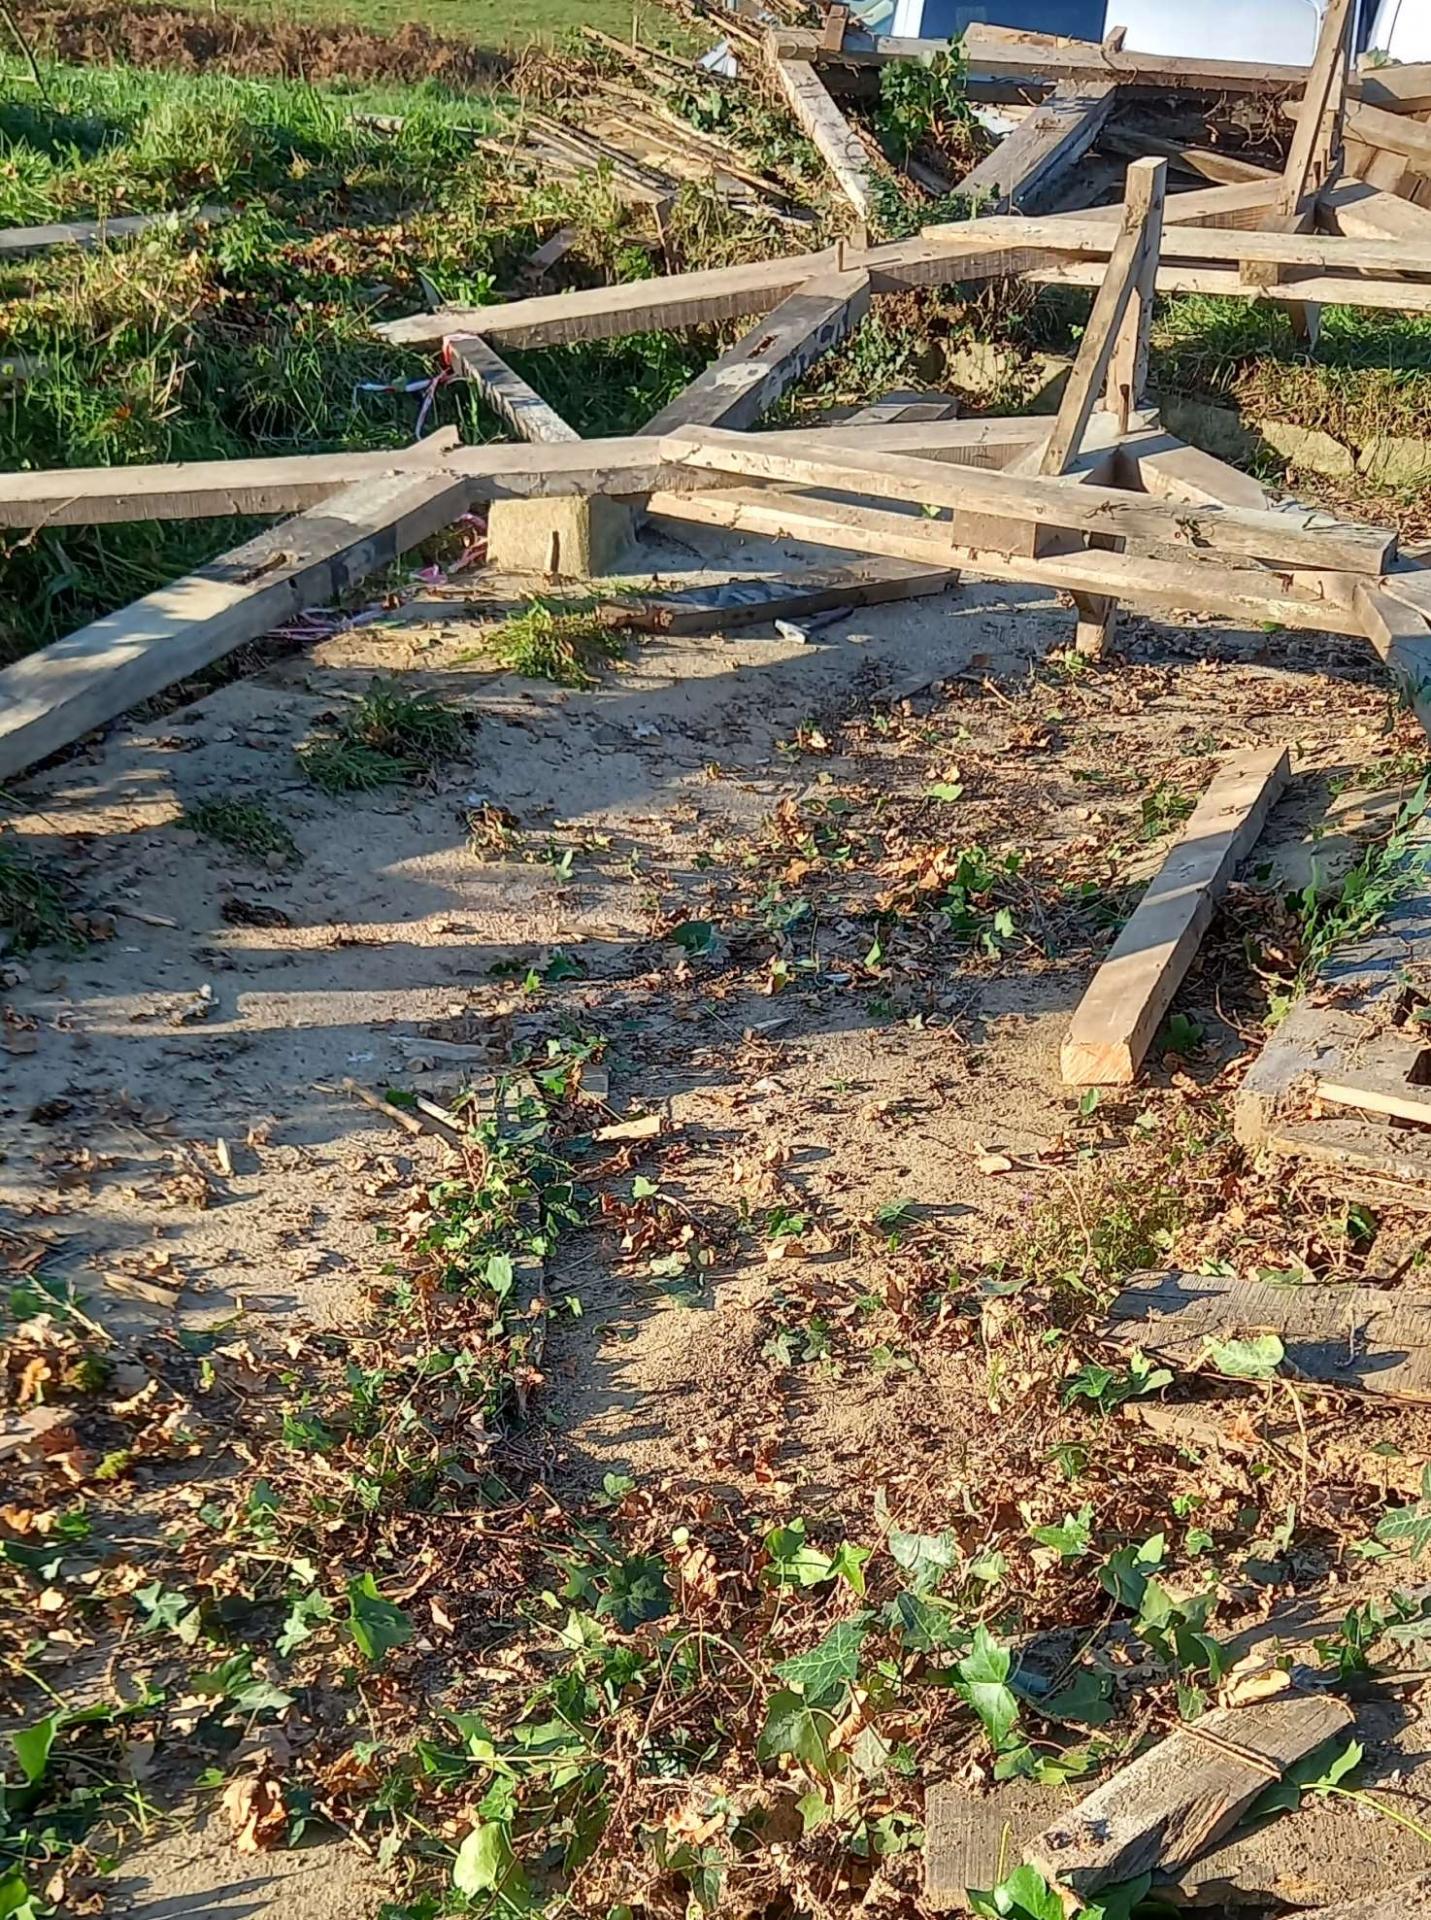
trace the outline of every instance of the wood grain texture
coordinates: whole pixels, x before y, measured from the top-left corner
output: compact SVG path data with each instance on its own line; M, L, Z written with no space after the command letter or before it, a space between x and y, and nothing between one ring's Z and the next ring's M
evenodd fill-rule
M1318 1910L1317 1920L1431 1920L1431 1871L1410 1879L1387 1891L1370 1894L1363 1898Z
M855 271L813 278L725 352L643 427L643 433L656 436L685 426L708 425L740 429L753 426L770 406L817 362L857 328L870 308L870 281L867 272Z
M958 183L957 191L979 212L1035 208L1061 181L1098 138L1116 102L1117 90L1111 82L1059 83L1046 101L1031 110L1027 117Z
M533 388L506 363L488 343L473 333L448 336L443 353L453 372L476 385L485 402L522 441L553 444L577 441L580 437Z
M1063 1079L1074 1086L1131 1083L1210 922L1216 901L1257 839L1274 802L1290 776L1286 749L1259 749L1224 762L1077 1007L1059 1055Z
M1155 498L1197 505L1223 505L1263 511L1271 507L1271 497L1253 477L1202 450L1189 446L1157 427L1128 435L1120 448L1119 484L1142 489Z
M1331 1283L1279 1286L1260 1281L1203 1276L1173 1271L1136 1275L1110 1305L1103 1337L1124 1348L1136 1347L1187 1368L1198 1364L1208 1345L1274 1332L1284 1341L1286 1370L1307 1380L1414 1403L1431 1403L1431 1292L1402 1286L1389 1290Z
M1431 735L1431 623L1405 596L1411 590L1406 582L1431 583L1431 572L1420 570L1413 574L1388 575L1380 585L1360 581L1355 591L1354 605L1362 621L1365 635L1386 665L1391 677L1425 732Z
M1345 171L1323 188L1318 198L1318 216L1334 235L1363 240L1389 241L1413 246L1422 252L1431 253L1431 212Z
M873 218L874 208L870 155L822 82L813 64L775 57L770 68L798 124L830 168L842 192L864 221Z
M1284 1695L1259 1705L1211 1713L1154 1746L1088 1795L1074 1812L1045 1829L1028 1848L1025 1858L1049 1878L1085 1898L1101 1888L1155 1869L1173 1873L1227 1832L1275 1776L1352 1726L1353 1715L1341 1701L1326 1697Z

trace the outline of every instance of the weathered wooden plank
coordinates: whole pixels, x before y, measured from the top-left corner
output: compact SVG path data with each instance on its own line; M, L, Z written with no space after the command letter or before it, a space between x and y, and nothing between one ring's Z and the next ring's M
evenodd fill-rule
M1385 663L1400 694L1425 731L1431 736L1431 627L1421 612L1396 592L1400 578L1431 580L1431 573L1404 576L1388 575L1381 584L1359 582L1352 604L1362 620L1365 635Z
M959 45L972 73L1031 80L1113 80L1119 85L1159 92L1184 88L1202 92L1274 94L1299 92L1306 84L1307 67L1110 51L1097 42L1016 40L978 22L969 25ZM920 59L950 51L950 40L895 38L847 30L839 59L846 65L879 66L893 59ZM777 29L771 39L779 57L810 60L819 57L819 34L797 29Z
M1328 1696L1283 1695L1264 1703L1209 1713L1153 1746L1087 1796L1074 1812L1051 1825L1027 1848L1026 1859L1049 1878L1085 1898L1099 1889L1154 1869L1176 1872L1229 1829L1273 1779L1350 1727L1354 1718L1344 1703Z
M722 630L779 619L798 619L840 608L854 608L937 594L958 583L957 570L881 556L830 568L796 568L775 578L737 576L714 586L701 586L619 603L612 611L638 629L671 633L696 633Z
M1394 548L1394 538L1378 530L1354 527L1305 508L1285 513L1257 513L1231 508L1182 509L1106 487L1070 485L1051 479L1001 473L940 470L935 462L843 444L838 428L828 431L829 449L794 450L775 444L776 436L731 434L711 429L669 435L661 441L662 458L693 468L802 487L821 488L962 511L986 512L1004 520L1023 520L1126 538L1133 542L1255 558L1296 567L1377 574Z
M957 190L978 211L1002 212L1008 208L1031 209L1058 184L1095 142L1116 103L1117 89L1110 81L1079 83L1060 82L1043 104L1033 109L1023 122L959 182Z
M1129 434L1120 449L1119 485L1140 488L1159 499L1199 505L1222 505L1262 511L1272 506L1269 494L1253 477L1157 428Z
M1431 1125L1431 1086L1419 1077L1429 1056L1422 1040L1398 1033L1374 1037L1352 1057L1315 1079L1315 1096L1321 1103L1347 1107L1367 1114L1388 1116Z
M930 1784L925 1799L925 1901L938 1911L971 1912L968 1894L971 1889L987 1893L1012 1871L1022 1856L1024 1845L1037 1834L1048 1818L1048 1788L1033 1796L1015 1787L978 1795L947 1781Z
M1404 1882L1392 1889L1371 1894L1356 1900L1318 1909L1317 1920L1431 1920L1431 1871Z
M1182 195L1166 202L1159 254L1163 263L1266 265L1331 272L1368 273L1406 272L1431 276L1431 245L1423 238L1428 228L1421 226L1422 240L1399 236L1387 239L1319 233L1252 231L1170 223L1181 214ZM1105 216L1118 209L1101 209L1085 214L1020 218L993 216L964 225L930 227L927 235L963 235L964 244L1027 244L1040 250L1089 259L1109 259L1116 245L1120 223Z
M931 562L942 559L961 570L995 580L1047 585L1072 594L1107 595L1155 613L1202 613L1317 632L1361 633L1360 624L1346 609L1313 597L1280 591L1280 576L1220 567L1210 561L1172 564L1119 552L1081 551L1031 556L948 544L950 523L764 488L736 488L708 492L657 493L649 503L652 514L771 537L799 539L815 544Z
M206 205L193 214L171 211L107 217L91 221L62 222L31 227L0 229L0 258L19 258L68 247L89 250L134 237L154 229L167 226L180 229L221 223L233 217L230 208Z
M1260 833L1271 808L1290 775L1286 749L1264 748L1225 760L1077 1007L1060 1053L1064 1081L1078 1086L1131 1083L1212 918L1215 903Z
M1431 171L1431 128L1414 118L1360 103L1354 103L1347 108L1345 121L1347 133L1364 142L1367 146L1401 155L1413 171L1422 172ZM1298 122L1300 128L1301 116L1299 111Z
M1155 288L1159 294L1197 294L1220 298L1272 300L1280 304L1341 305L1372 310L1414 313L1431 312L1431 287L1417 280L1382 280L1312 273L1271 286L1249 287L1237 271L1172 262L1159 266ZM1017 276L1027 285L1099 288L1104 269L1091 259L1025 268ZM965 273L953 277L976 278L977 274Z
M1285 219L1296 215L1308 196L1317 192L1332 175L1341 148L1350 36L1355 13L1350 0L1329 0L1321 19L1317 44L1283 176L1277 212Z
M1366 240L1389 240L1431 254L1431 211L1344 172L1323 188L1318 198L1318 217L1338 236Z
M1104 407L1117 419L1120 430L1126 433L1133 410L1142 405L1148 377L1150 332L1166 192L1166 162L1152 159L1135 162L1127 171L1125 232L1129 223L1141 237L1130 296L1122 318L1116 325L1106 366L1107 390ZM1092 325L1092 317L1079 350L1082 357ZM1110 274L1115 257L1110 255Z
M870 158L864 146L825 87L813 64L776 58L771 63L773 72L798 124L826 161L841 189L863 221L871 219L875 211Z
M1210 1346L1270 1333L1282 1339L1288 1373L1303 1379L1403 1401L1431 1404L1431 1292L1405 1286L1389 1289L1331 1283L1276 1285L1260 1280L1212 1277L1176 1271L1135 1275L1110 1304L1103 1337L1124 1348L1138 1347L1181 1368L1196 1367Z
M551 444L577 441L581 437L478 334L449 335L444 344L444 357L455 374L476 384L485 402L522 441Z
M0 672L0 779L6 779L278 625L302 608L335 598L351 584L457 518L467 507L468 487L446 472L408 473L358 482L177 582L26 657Z
M1110 389L1108 409L1125 426L1137 396L1133 390L1140 361L1146 372L1146 324L1151 312L1151 279L1156 270L1167 162L1147 158L1129 165L1123 220L1062 397L1050 436L1039 462L1039 472L1046 477L1059 476L1079 450L1090 415L1120 346L1120 330L1136 300L1133 340L1122 349L1122 389L1115 397Z
M858 271L819 277L788 298L762 322L746 334L645 425L643 433L657 436L686 426L705 425L745 428L754 424L766 410L819 359L855 331L869 309L870 283L868 274Z

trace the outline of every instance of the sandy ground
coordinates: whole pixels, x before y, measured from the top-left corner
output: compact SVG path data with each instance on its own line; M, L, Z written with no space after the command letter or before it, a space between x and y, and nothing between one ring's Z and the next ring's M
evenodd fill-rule
M956 594L855 613L800 644L756 627L733 637L648 640L591 692L566 692L489 670L464 619L362 626L154 721L130 724L27 785L18 831L60 854L87 904L115 915L116 936L72 959L45 954L8 970L0 1204L59 1230L66 1269L110 1325L139 1329L169 1309L134 1289L177 1288L180 1324L230 1317L342 1327L356 1312L387 1204L367 1177L376 1155L404 1167L427 1150L340 1091L343 1079L451 1093L460 1069L422 1053L423 1040L463 1045L498 1064L523 1030L555 1011L607 1033L613 1112L658 1111L679 1152L664 1167L665 1191L718 1217L763 1165L833 1233L815 1279L834 1315L892 1278L878 1239L857 1230L882 1203L913 1201L931 1272L974 1260L1056 1175L1036 1159L1070 1124L1056 1048L1096 955L1075 944L1018 972L957 972L916 1006L874 1020L867 996L800 982L780 996L671 985L672 949L654 934L677 913L718 915L726 853L821 780L900 783L902 753L926 777L918 722L880 733L877 696L912 679L968 674L931 718L972 774L977 830L994 838L1007 797L980 801L979 757L1009 702L980 688L1017 686L1028 663L1071 641L1072 614L1043 592L971 583ZM583 1313L553 1329L544 1410L574 1481L618 1468L683 1485L772 1473L810 1509L865 1511L871 1462L937 1507L991 1471L969 1413L989 1392L982 1359L963 1346L839 1378L811 1370L779 1389L760 1355L785 1285L778 1262L721 1265L694 1296L607 1267L577 1242L550 1291L581 1294ZM1109 667L1079 725L1082 760L1116 770L1134 734L1184 770L1238 744L1282 738L1326 770L1367 753L1384 721L1382 693L1355 651L1336 643L1133 625L1136 686ZM357 1854L330 1849L245 1861L216 1832L179 1828L135 1853L122 1875L128 1909L148 1920L369 1914L382 1895ZM293 745L377 671L464 703L475 715L470 754L426 791L327 800L298 775ZM293 873L261 869L181 829L184 806L215 796L264 799L288 820L305 858ZM1092 800L1065 755L1029 748L1028 815L1045 851L1076 843ZM1296 878L1326 789L1313 780L1280 810L1262 855ZM485 798L520 822L522 855L478 860L469 849L465 815ZM579 952L587 971L527 1001L494 965L543 966L556 948ZM1036 1445L1015 1399L999 1434L1006 1465ZM232 925L222 910L235 897L281 910L285 926ZM831 755L789 750L810 720L846 730ZM989 1148L1030 1163L1010 1181L978 1177ZM578 849L567 877L542 855L548 842ZM1227 1059L1244 1044L1227 1025L1212 1049ZM1130 861L1131 882L1157 862L1155 843ZM1352 819L1377 801L1360 792L1337 803ZM222 1138L234 1171L215 1176L212 1146Z

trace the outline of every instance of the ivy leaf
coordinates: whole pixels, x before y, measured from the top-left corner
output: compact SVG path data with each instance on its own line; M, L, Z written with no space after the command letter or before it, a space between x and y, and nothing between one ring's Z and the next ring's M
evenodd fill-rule
M774 1670L812 1705L829 1705L857 1680L860 1649L865 1635L865 1626L853 1621L839 1622L820 1643L805 1653L778 1663Z
M454 1861L453 1882L458 1891L471 1896L487 1892L499 1892L508 1896L527 1891L527 1883L512 1848L509 1829L501 1821L478 1822L463 1840Z
M408 1615L399 1607L383 1598L377 1588L373 1575L369 1572L348 1582L349 1617L345 1626L360 1650L371 1663L378 1664L389 1649L405 1645L412 1638L413 1626Z
M969 1895L974 1912L994 1920L1064 1920L1065 1912L1061 1897L1034 1867L1025 1865L1017 1868L989 1892L977 1892L971 1889Z
M827 1777L830 1770L826 1732L830 1716L817 1712L800 1694L782 1689L772 1697L757 1748L758 1757L766 1761L787 1753L817 1775Z
M31 1893L22 1872L17 1870L5 1873L0 1879L0 1920L36 1920L35 1896Z
M938 1583L945 1573L957 1566L960 1556L959 1550L950 1533L946 1532L937 1535L909 1533L891 1525L888 1532L888 1548L896 1564L908 1574L914 1591L921 1594L930 1592Z
M833 1577L844 1580L854 1593L862 1597L866 1591L865 1565L870 1558L872 1549L844 1540L837 1549L831 1561L831 1573Z
M1010 1650L999 1645L982 1623L975 1629L969 1653L956 1665L960 1678L955 1690L970 1706L983 1725L991 1743L997 1751L1016 1727L1020 1704L1008 1681L1013 1662Z
M1385 1514L1378 1522L1374 1530L1376 1540L1385 1546L1405 1545L1413 1561L1419 1558L1431 1543L1431 1501L1423 1498L1412 1504L1406 1505Z
M10 1737L18 1761L28 1783L34 1785L42 1779L47 1769L49 1757L60 1725L57 1716L50 1715L23 1729L16 1730Z
M1105 1676L1100 1676L1087 1669L1082 1669L1075 1676L1069 1686L1047 1699L1033 1703L1041 1714L1056 1721L1071 1721L1094 1727L1103 1725L1112 1718L1114 1709L1108 1697L1111 1681Z
M276 1643L276 1652L282 1657L286 1657L311 1638L317 1625L331 1620L333 1611L331 1603L320 1591L292 1596L289 1611Z
M1208 1341L1205 1353L1219 1372L1230 1378L1253 1379L1268 1379L1275 1376L1285 1357L1285 1346L1277 1334L1265 1334L1252 1339L1222 1342Z
M1159 1532L1137 1546L1126 1546L1108 1557L1098 1574L1099 1583L1117 1602L1137 1611L1142 1603L1149 1576L1163 1565L1166 1543L1164 1534Z
M1304 1757L1289 1767L1282 1779L1269 1786L1253 1803L1248 1819L1260 1818L1279 1812L1297 1810L1304 1792L1325 1792L1334 1787L1359 1764L1364 1756L1364 1748L1360 1742L1353 1740L1329 1762L1324 1761L1324 1748Z
M514 1264L510 1255L494 1252L487 1260L484 1275L485 1282L499 1300L503 1300L510 1291L514 1281Z
M1093 1507L1086 1502L1076 1514L1066 1512L1062 1524L1036 1527L1030 1530L1031 1536L1036 1542L1057 1552L1062 1560L1080 1557L1089 1551L1092 1537Z
M702 957L710 955L715 949L717 942L714 926L708 921L695 920L682 923L671 931L670 939L690 957Z
M806 1543L806 1523L798 1518L771 1530L765 1537L765 1547L771 1561L771 1572L777 1585L805 1588L817 1585L834 1576L835 1564L829 1555Z

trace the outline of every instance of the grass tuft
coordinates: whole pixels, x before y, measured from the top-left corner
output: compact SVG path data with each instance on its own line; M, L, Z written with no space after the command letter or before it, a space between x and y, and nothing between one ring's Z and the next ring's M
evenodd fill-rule
M484 644L503 665L522 675L573 688L587 688L595 683L592 669L599 662L622 657L627 636L602 615L600 603L594 600L549 600L538 596L484 636Z
M300 746L297 755L307 777L325 793L374 791L386 786L420 780L430 775L440 763L460 755L470 726L466 716L428 693L404 693L394 681L373 680L368 692L344 715L333 730Z
M0 943L13 952L24 952L43 945L56 945L75 950L85 943L68 908L62 883L47 867L9 839L0 834L0 933L5 937Z
M261 803L218 798L199 803L183 813L181 825L257 862L270 862L276 855L285 865L298 866L302 858L298 845L288 828Z

